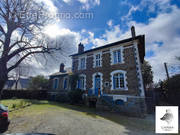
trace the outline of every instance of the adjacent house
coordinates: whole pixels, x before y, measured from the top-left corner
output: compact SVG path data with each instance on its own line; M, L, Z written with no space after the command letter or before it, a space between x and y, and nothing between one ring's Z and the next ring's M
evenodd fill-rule
M55 100L56 96L56 95L61 94L65 94L71 89L71 85L68 83L70 83L69 80L70 74L72 74L71 68L66 68L65 70L65 66L62 62L60 65L59 72L53 73L55 74L50 75L50 84L51 90L48 92L52 99L53 97Z
M28 86L29 86L30 80L29 78L19 78L18 81L14 80L8 80L5 85L3 89L14 90L27 90Z
M133 37L112 43L96 48L89 50L84 51L84 46L80 42L78 50L76 54L71 55L72 59L72 73L79 75L79 79L77 82L77 88L84 90L86 94L85 95L87 103L91 103L93 101L96 105L97 108L103 109L107 108L126 113L130 113L135 115L144 114L146 109L145 102L144 86L143 83L141 69L141 64L143 63L145 54L145 36L143 35L136 36L135 33L134 27L131 28L132 36ZM66 79L68 80L68 73L59 72L57 75L50 76L53 78L53 89L56 89L57 87L61 87L62 91L69 87L65 85L69 82L66 83ZM60 82L57 84L61 86L58 86L57 86L56 82ZM61 75L61 78L57 77Z

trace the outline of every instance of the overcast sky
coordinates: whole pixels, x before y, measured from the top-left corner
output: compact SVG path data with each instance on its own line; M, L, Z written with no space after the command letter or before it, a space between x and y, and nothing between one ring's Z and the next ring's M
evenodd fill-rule
M41 74L48 75L55 72L59 70L59 65L61 62L65 63L66 67L71 67L71 60L68 56L73 53L76 53L78 43L81 42L85 45L86 50L106 44L112 42L124 39L130 37L130 27L134 24L136 31L136 35L145 34L146 40L146 55L145 59L149 61L153 68L154 76L154 81L165 78L165 72L163 63L166 62L170 65L171 64L177 63L175 56L180 56L180 22L179 24L180 16L180 1L176 0L142 0L144 1L136 0L122 0L118 1L114 0L39 0L40 2L44 2L48 9L49 9L49 13L55 14L59 13L61 15L55 23L47 26L44 31L50 36L54 39L58 39L59 41L63 41L63 46L69 51L64 52L63 56L56 57L56 60L50 60L47 67L34 61L31 65L36 65L34 71L35 74ZM86 12L90 16L84 16Z

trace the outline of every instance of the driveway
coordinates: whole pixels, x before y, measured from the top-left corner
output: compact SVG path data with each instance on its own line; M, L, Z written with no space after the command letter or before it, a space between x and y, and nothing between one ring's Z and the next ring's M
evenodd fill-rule
M75 109L70 108L60 109L54 106L48 106L47 110L47 105L46 108L41 108L40 107L41 111L36 110L36 112L35 113L27 114L32 110L31 108L22 110L22 111L21 115L11 118L11 123L9 127L9 130L5 133L51 133L59 135L145 135L143 134L149 135L153 135L154 133L154 125L153 118L149 117L145 119L135 118L126 117L119 114L115 114L106 112L101 112L89 111L85 109L84 108L82 112L76 106ZM16 110L15 112L12 113L16 113ZM38 107L37 105L36 108Z

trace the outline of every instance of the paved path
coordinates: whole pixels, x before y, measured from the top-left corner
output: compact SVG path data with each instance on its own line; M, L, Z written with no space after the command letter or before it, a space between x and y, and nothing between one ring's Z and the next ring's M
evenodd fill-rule
M130 127L126 126L120 124L109 120L102 117L99 117L91 115L84 115L80 113L73 111L60 111L55 109L53 110L52 108L52 111L48 111L44 113L33 116L28 116L15 118L11 120L11 123L9 129L6 133L28 133L26 132L33 133L52 133L58 135L150 135L154 134L154 131L148 131L134 127ZM132 121L137 120L132 118ZM130 125L131 124L131 120L129 120Z

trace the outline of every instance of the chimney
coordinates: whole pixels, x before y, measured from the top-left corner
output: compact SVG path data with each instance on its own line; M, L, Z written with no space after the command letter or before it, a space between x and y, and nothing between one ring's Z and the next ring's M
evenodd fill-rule
M80 43L78 46L78 53L80 53L84 52L84 45Z
M136 37L135 28L136 27L132 26L131 29L132 38L135 38Z
M64 67L65 67L64 63L62 63L60 64L60 68L59 72L64 72Z

